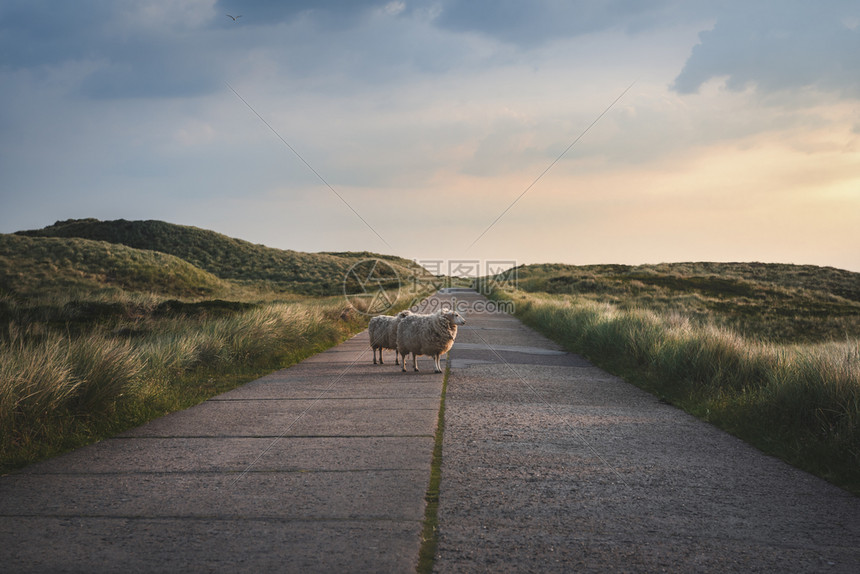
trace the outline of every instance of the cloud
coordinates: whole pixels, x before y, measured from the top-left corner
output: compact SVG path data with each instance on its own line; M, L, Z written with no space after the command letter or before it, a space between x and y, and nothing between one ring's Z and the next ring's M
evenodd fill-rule
M33 70L49 76L72 64L83 74L68 87L94 99L138 97L184 97L210 93L220 84L219 68L221 52L213 41L209 27L214 16L212 0L187 0L182 3L163 0L129 3L112 2L108 0L84 0L72 3L37 0L12 1L0 6L0 70Z
M453 70L503 65L519 60L522 48L533 48L553 39L581 35L613 27L644 28L671 20L663 17L675 2L668 0L642 7L640 2L626 0L609 3L539 1L535 2L426 0L302 0L283 2L260 0L150 0L128 4L101 0L82 0L73 4L34 0L12 0L0 7L0 68L53 70L72 62L89 64L77 67L82 75L68 87L92 99L191 97L209 94L223 88L224 81L250 76L254 71L272 72L284 78L313 81L308 84L293 84L296 90L360 89L364 85L383 83L401 84L416 74L441 75ZM227 13L243 15L237 23L226 17Z
M725 78L726 88L735 91L753 88L761 92L775 92L808 88L837 92L854 97L860 96L860 31L855 24L860 11L856 2L813 2L772 0L768 2L738 2L724 5L713 28L700 33L700 40L672 86L679 93L695 93L710 79Z
M223 87L221 68L217 57L204 49L192 39L172 39L159 43L152 43L143 38L129 40L127 44L111 53L110 59L99 61L99 67L81 81L80 91L85 95L94 99L132 98L189 97L209 94Z
M646 2L631 0L616 0L604 2L581 0L562 2L551 0L538 0L526 2L515 0L486 0L456 1L448 0L441 3L442 8L436 22L442 28L458 31L478 32L505 42L528 47L536 46L557 38L569 38L617 28L633 33L657 27L665 27L692 17L699 2L684 2L669 0Z
M328 26L347 27L354 25L361 17L372 9L385 7L389 4L395 5L403 3L374 0L292 0L288 1L272 0L217 0L217 12L224 14L242 15L241 26L272 26L293 21L300 18L309 18L323 23ZM226 25L234 24L224 16L222 23Z
M74 3L66 2L58 3L36 0L11 0L0 5L0 66L15 68L57 64L65 60L81 58L95 49L99 39L94 37L91 25L93 21L100 21L111 8L102 2L83 1Z

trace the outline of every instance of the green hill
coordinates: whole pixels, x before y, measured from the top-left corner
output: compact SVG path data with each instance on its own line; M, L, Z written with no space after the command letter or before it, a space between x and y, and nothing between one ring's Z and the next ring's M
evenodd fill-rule
M401 258L368 253L308 253L271 248L198 228L151 220L143 221L81 219L63 221L39 230L19 231L17 235L31 237L77 238L109 242L134 248L159 252L177 257L223 280L247 283L269 283L281 289L302 294L335 294L341 292L344 278L352 265L364 258L384 258L403 276L425 272L412 262Z
M128 291L145 291L173 297L196 297L216 295L224 291L227 285L223 280L177 257L163 253L142 250L106 242L75 238L30 237L18 235L0 234L0 293L10 293L24 296L68 294L94 291L108 287L116 287Z

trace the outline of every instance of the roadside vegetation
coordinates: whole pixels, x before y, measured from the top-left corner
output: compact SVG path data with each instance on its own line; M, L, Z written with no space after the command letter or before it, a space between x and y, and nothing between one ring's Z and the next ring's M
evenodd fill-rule
M785 265L696 263L639 267L539 265L518 268L518 289L496 290L492 296L513 301L519 317L557 342L675 405L746 440L762 450L860 495L860 274L827 268Z
M210 272L174 254L131 247L120 242L72 237L43 237L34 232L29 235L0 235L0 473L112 435L172 411L185 408L279 368L285 367L338 343L367 326L369 306L378 303L379 296L344 296L344 275L355 262L376 257L372 254L300 254L300 276L279 269L281 280L265 279L255 271L264 267L244 245L237 253L222 252L222 260L241 262L248 274ZM166 244L185 229L158 222L145 222L154 245ZM412 290L393 289L382 296L394 305L388 312L408 307L421 294ZM385 258L400 275L422 275L422 271L403 259ZM207 251L206 236L216 245L224 236L196 229L199 250ZM267 264L277 265L278 251L255 245L273 259ZM361 285L347 285L347 289L361 289Z

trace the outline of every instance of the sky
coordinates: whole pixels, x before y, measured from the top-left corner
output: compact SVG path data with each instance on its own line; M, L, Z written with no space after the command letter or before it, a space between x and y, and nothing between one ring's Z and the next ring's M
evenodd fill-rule
M302 251L373 251L425 262L477 262L477 267L510 263L633 264L693 261L747 261L823 265L860 272L860 2L852 1L742 0L495 0L309 0L290 2L259 0L0 0L0 233L39 228L71 218L158 220L199 227L267 246Z

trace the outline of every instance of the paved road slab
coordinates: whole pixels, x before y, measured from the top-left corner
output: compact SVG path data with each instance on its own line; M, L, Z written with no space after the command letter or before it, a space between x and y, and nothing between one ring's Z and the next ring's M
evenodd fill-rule
M240 519L164 519L141 517L109 518L83 515L73 518L43 516L15 518L15 522L0 520L0 541L15 546L27 546L35 551L26 553L17 548L4 551L3 571L28 573L95 572L165 573L184 572L381 572L412 572L417 553L415 521L333 520L290 520L247 517Z
M428 468L415 470L291 471L251 471L244 474L196 471L164 472L15 475L6 481L3 498L0 502L0 516L26 516L35 508L45 515L74 518L83 514L102 517L201 519L228 519L263 518L277 520L383 520L407 521L423 515Z
M462 330L451 352L451 369L447 387L436 572L860 572L860 499L821 480L774 459L572 355L558 355L559 346L505 316L468 313L469 329ZM478 295L456 294L463 310L480 307Z
M112 438L0 478L0 572L414 572L417 561L443 377L433 373L431 359L420 360L424 373L403 373L392 363L374 366L366 331L335 348L181 412L174 413Z
M205 402L190 412L166 416L121 435L122 437L257 436L376 436L431 435L435 430L435 417L438 413L439 398L361 398L351 397L344 399L215 400Z
M44 462L37 467L39 475L101 473L202 472L241 473L250 467L259 472L282 471L292 472L384 470L422 470L426 463L426 451L433 448L433 438L429 436L407 437L390 436L386 437L299 437L139 437L107 440L84 448L77 456L59 457Z

